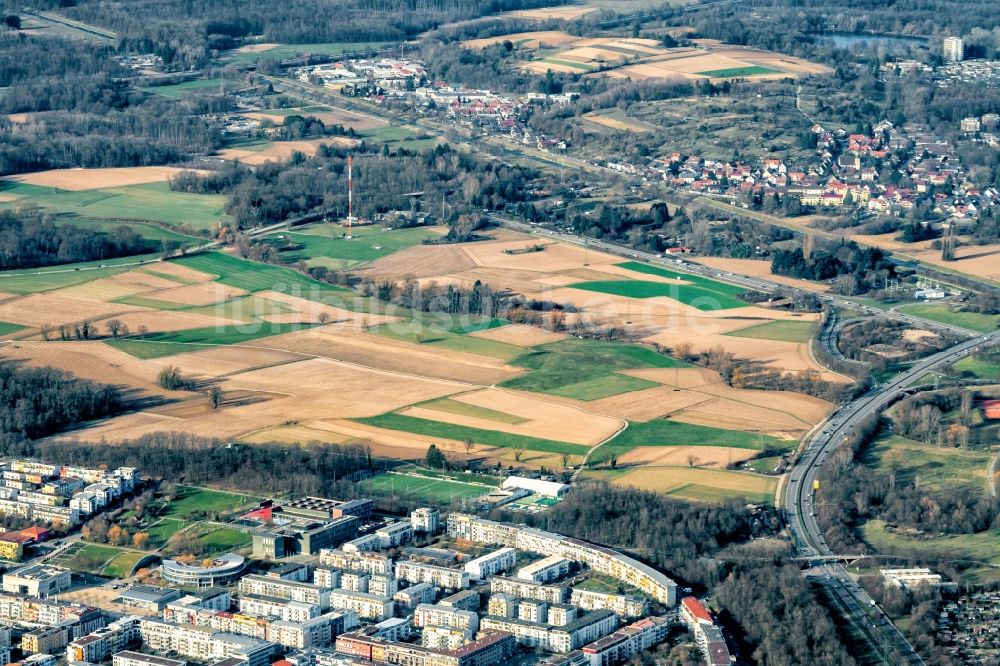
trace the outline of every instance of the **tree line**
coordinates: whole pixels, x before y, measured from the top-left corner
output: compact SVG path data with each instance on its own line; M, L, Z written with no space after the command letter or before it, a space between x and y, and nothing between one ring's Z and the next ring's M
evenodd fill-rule
M848 295L863 293L879 286L886 278L895 276L895 268L888 253L879 248L859 246L855 241L838 241L832 244L807 234L802 246L789 249L774 249L771 254L771 271L775 274L820 281L838 278L834 286L834 292Z
M0 451L4 455L20 455L31 451L31 439L53 434L68 426L118 413L122 408L122 395L116 387L77 378L54 368L26 368L10 363L0 363Z
M148 249L148 243L143 237L128 226L122 225L108 232L97 232L61 222L57 224L52 216L33 211L20 212L0 211L0 270L41 267L59 264L105 259L139 254Z

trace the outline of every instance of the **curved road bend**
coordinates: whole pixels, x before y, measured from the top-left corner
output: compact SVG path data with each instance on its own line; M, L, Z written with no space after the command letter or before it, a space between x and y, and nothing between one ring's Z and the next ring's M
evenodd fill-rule
M970 339L920 361L910 369L844 406L830 417L825 427L813 436L790 474L784 502L794 544L802 555L829 556L833 554L826 544L812 508L815 482L822 464L830 453L867 418L882 411L905 387L939 367L950 364L969 354L977 347L1000 341L1000 331ZM824 564L827 580L849 594L842 597L877 645L890 647L904 658L907 664L920 665L924 663L903 635L855 582L842 564Z

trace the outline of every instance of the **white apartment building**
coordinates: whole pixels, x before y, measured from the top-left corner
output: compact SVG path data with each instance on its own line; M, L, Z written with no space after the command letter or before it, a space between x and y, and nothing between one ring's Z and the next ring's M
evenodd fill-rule
M944 37L943 44L943 56L946 61L957 62L964 60L964 40L960 37Z
M629 595L612 594L578 588L572 588L570 603L582 609L589 610L607 609L626 617L640 617L648 613L648 605L647 600Z
M176 625L154 618L145 618L140 621L142 640L146 647L157 652L173 652L196 661L209 662L232 658L244 659L247 666L269 666L271 655L275 652L275 644L248 637L223 632L207 627L197 627L189 625Z
M469 587L470 575L465 571L411 561L396 562L396 578L412 583L425 583L448 589L463 589Z
M507 571L515 565L517 557L517 552L515 548L504 547L471 560L463 567L473 581L483 580L502 571Z
M394 601L388 598L361 592L352 592L344 590L335 590L330 592L329 599L330 607L337 610L348 611L353 611L361 618L378 620L380 621L394 616Z
M458 628L475 632L479 629L479 615L475 612L456 609L452 607L433 604L419 604L414 611L413 624L418 627L431 626Z
M380 546L382 549L393 548L408 542L412 541L414 533L413 527L409 522L403 521L399 521L382 527L376 530L374 534L380 539Z
M435 626L425 626L421 635L421 646L434 649L445 650L456 650L464 645L474 639L475 634L471 630L445 626Z
M547 583L558 579L568 574L570 569L570 561L558 555L552 555L518 569L516 577L523 579L541 583Z
M319 567L314 570L313 575L313 584L328 589L335 589L340 587L341 571L326 567Z
M391 575L393 571L393 560L389 556L378 553L365 552L357 553L349 553L342 550L332 549L321 549L320 554L320 563L325 566L337 569L359 571L375 575Z
M574 606L567 604L551 604L548 608L548 612L547 623L557 626L564 626L574 621L578 615L578 609Z
M519 598L536 599L555 604L565 601L567 589L562 586L551 586L524 580L499 576L495 576L490 579L490 588L491 594L504 594Z
M605 547L593 544L577 539L537 529L504 524L479 518L470 514L453 513L448 516L447 527L449 536L468 539L474 542L508 546L544 555L559 555L567 559L583 563L592 569L634 586L663 604L672 605L676 603L676 584L664 574L632 558Z
M349 572L345 572L341 575L340 584L340 588L344 590L356 592L369 592L370 579L370 575L365 573Z
M238 600L239 613L250 616L274 618L291 622L305 622L320 615L323 611L318 604L309 603L249 594L241 594ZM183 620L179 615L177 621L184 621L194 624L198 623L192 620Z
M382 540L377 534L369 533L348 541L342 544L342 548L345 553L356 554L364 552L373 552L379 550Z
M481 624L482 629L492 629L512 633L519 644L551 652L566 653L583 646L613 632L618 627L618 616L609 611L593 611L564 626L554 627L548 625L511 618L504 618L489 616L482 619Z
M440 513L436 508L420 507L411 512L410 517L411 525L415 533L434 534L439 529L440 521Z
M398 592L399 588L398 581L394 576L379 575L375 575L370 577L368 592L379 596L388 597L392 597Z
M112 666L187 666L187 661L172 659L126 650L113 655Z
M330 590L313 584L257 575L247 575L240 579L238 589L241 594L252 594L292 600L306 603L319 605L322 610L326 610L330 607L329 602Z
M412 609L422 603L432 603L436 596L436 588L431 585L424 583L419 583L398 591L392 598L400 605L401 609L408 610Z
M94 632L70 642L66 648L66 655L67 661L99 663L116 653L139 643L141 639L139 618L135 616L126 616Z

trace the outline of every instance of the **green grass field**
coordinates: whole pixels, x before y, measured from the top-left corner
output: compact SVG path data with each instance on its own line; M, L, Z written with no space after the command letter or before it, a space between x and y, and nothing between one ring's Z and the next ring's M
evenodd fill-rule
M146 261L156 261L160 254L150 254L100 261L76 263L38 269L20 269L0 272L0 292L23 294L43 292L72 286L112 276L136 268L125 264Z
M384 126L375 128L363 130L357 133L360 137L372 142L383 143L395 147L402 147L412 150L420 150L427 147L432 147L438 143L438 139L420 134L405 127L397 126Z
M755 450L761 450L762 445L773 450L781 450L793 447L796 443L767 435L736 430L727 430L663 419L657 419L646 422L632 422L629 427L608 443L597 450L591 459L595 462L608 460L612 454L619 455L639 446L703 446L726 447Z
M132 571L139 562L148 555L148 553L131 551L125 551L120 554L110 561L105 567L103 571L103 575L116 578L123 578L131 575Z
M312 328L312 324L278 323L258 321L244 324L219 326L149 334L142 340L134 340L140 344L120 348L124 351L139 350L147 354L154 353L154 348L143 344L145 342L160 342L175 343L170 346L165 346L157 356L145 356L149 358L171 355L177 353L177 348L182 345L192 345L186 351L197 351L196 345L204 345L208 346L238 344L261 338Z
M781 71L762 66L754 65L755 66L738 67L698 72L696 74L713 78L737 78L780 73Z
M352 239L345 238L346 230L339 225L324 224L304 227L302 231L276 233L267 237L273 242L290 241L296 245L297 249L282 251L282 259L292 263L303 261L311 263L318 259L334 260L321 263L329 268L346 268L369 262L410 247L421 244L425 240L440 238L442 232L426 228L410 228L390 230L379 226L354 227Z
M1000 322L1000 315L987 315L970 312L952 312L948 305L943 303L912 303L900 306L896 309L902 312L916 316L984 333L991 332L997 329Z
M468 438L476 444L508 448L521 448L527 450L559 454L564 453L575 455L584 455L589 447L581 445L470 427L428 420L390 412L379 416L353 419L358 422L381 428L413 433L461 442Z
M252 535L237 530L223 527L215 527L197 536L194 541L201 545L206 555L216 555L249 546L252 540Z
M898 483L917 482L918 486L936 490L948 490L967 489L980 494L985 493L987 471L994 456L992 451L946 448L925 444L896 435L881 436L865 451L861 461L867 466L887 474L894 469Z
M175 99L180 99L193 93L202 92L207 92L216 95L221 87L229 88L238 87L240 83L233 81L227 82L220 78L214 78L212 79L199 79L175 84L158 86L150 86L139 89L145 92L164 96Z
M637 273L684 281L676 284L672 284L635 279L592 281L573 284L574 288L635 298L668 297L704 311L745 307L750 304L737 297L744 292L742 288L695 275L680 273L667 269L638 262L624 262L617 265Z
M0 180L0 193L15 197L17 201L1 204L5 206L29 202L51 212L72 214L89 220L101 218L147 220L165 223L174 226L187 225L200 230L212 230L225 218L224 209L226 197L222 195L185 193L171 191L168 183L156 183L95 190L72 191Z
M423 322L415 320L400 322L392 322L372 328L370 333L409 343L434 346L457 351L483 355L506 360L512 359L523 353L523 349L514 345L482 338L453 333L442 326L435 326L433 322Z
M777 320L755 325L727 333L724 335L747 338L771 340L801 343L808 343L814 326L813 322L801 321Z
M910 537L886 530L886 524L879 520L872 520L865 523L862 528L862 534L865 541L873 546L880 552L890 554L905 554L946 559L964 559L1000 565L1000 530L993 530L974 534ZM975 576L981 580L971 581L983 583L1000 581L1000 569L977 569L973 570Z
M7 337L17 332L25 329L26 327L20 325L4 322L0 322L0 338Z
M654 387L656 383L619 374L615 371L630 369L687 367L687 363L661 355L649 348L635 345L575 339L571 339L536 347L531 351L514 359L512 364L532 371L501 383L506 387L551 394L578 399L590 400L630 391Z
M527 419L503 412L463 402L449 398L442 398L416 405L423 408L446 413L466 416L508 424L518 424L527 421Z
M149 546L155 548L160 548L175 534L190 524L188 521L174 518L163 518L145 530L149 535Z
M230 511L249 504L259 499L252 496L188 486L179 486L177 494L160 514L161 518L188 519L201 511L210 514Z
M981 379L1000 380L1000 356L987 353L985 354L975 354L961 359L952 366L957 373L970 373L976 377Z
M427 502L438 504L447 503L454 499L473 498L491 491L491 486L467 483L457 479L433 478L426 476L389 472L359 482L362 491L384 496L409 495Z
M157 342L135 339L121 339L119 340L110 340L104 343L140 359L152 359L197 351L203 347L194 347L190 345L177 343Z
M345 292L341 288L309 278L292 269L253 262L218 252L210 252L172 260L189 267L216 276L219 283L252 292L270 290L293 294L313 301L334 292Z
M342 53L384 48L389 42L362 42L360 43L321 43L299 44L279 44L272 49L256 52L231 52L225 58L228 63L241 64L255 63L261 60L283 60L293 58L307 54L312 55L338 55Z
M588 72L594 71L596 68L595 66L587 63L573 61L555 58L545 58L541 61L550 64L562 65Z

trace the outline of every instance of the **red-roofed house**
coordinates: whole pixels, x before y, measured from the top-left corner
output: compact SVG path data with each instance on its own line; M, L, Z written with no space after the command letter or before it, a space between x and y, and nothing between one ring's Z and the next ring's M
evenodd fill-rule
M37 543L45 542L50 536L50 532L46 529L36 526L34 526L21 530L21 534L32 539Z

